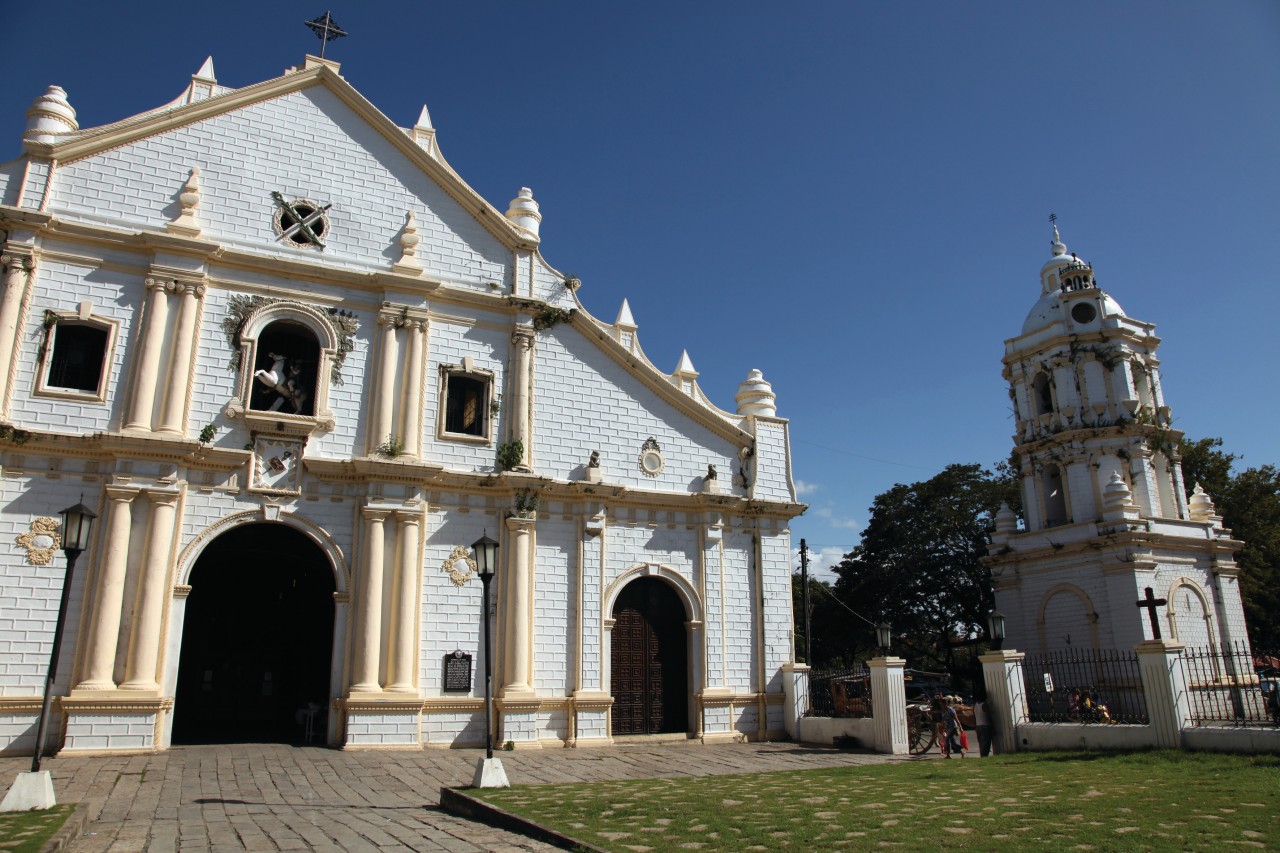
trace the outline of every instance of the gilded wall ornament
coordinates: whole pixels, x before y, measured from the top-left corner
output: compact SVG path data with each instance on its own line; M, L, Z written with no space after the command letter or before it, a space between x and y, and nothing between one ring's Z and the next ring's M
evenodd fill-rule
M457 545L443 563L442 570L450 575L451 582L458 587L464 586L478 571L478 567L469 548Z
M28 531L20 534L16 537L17 543L27 550L27 560L30 565L45 566L51 564L54 553L58 550L59 540L60 519L52 517L37 517L31 521Z

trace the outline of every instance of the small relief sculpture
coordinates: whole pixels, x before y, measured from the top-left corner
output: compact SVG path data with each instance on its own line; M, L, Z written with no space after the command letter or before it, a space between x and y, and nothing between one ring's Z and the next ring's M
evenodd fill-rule
M590 455L589 461L587 467L590 468L599 468L600 455L598 450L593 450Z
M60 519L49 517L36 517L30 524L29 530L17 536L15 541L26 550L28 563L37 566L45 566L50 564L58 548L59 538Z
M300 491L299 464L302 458L304 442L293 438L259 434L254 441L254 457L251 473L250 489L278 494L296 494Z
M711 481L715 481L718 476L716 468L714 464L708 464L706 478L706 480Z
M456 586L462 587L477 573L478 567L469 548L457 545L443 563L442 570L448 574L452 583Z
M645 476L656 477L663 472L665 462L660 447L656 439L651 436L643 444L638 460L640 470Z

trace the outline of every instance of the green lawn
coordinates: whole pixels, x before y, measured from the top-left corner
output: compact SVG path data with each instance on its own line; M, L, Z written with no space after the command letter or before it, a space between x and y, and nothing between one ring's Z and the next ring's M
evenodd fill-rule
M770 850L786 846L807 850L852 849L899 845L911 849L938 846L967 849L1021 848L1039 850L1216 850L1245 847L1280 849L1280 756L1243 756L1162 751L1135 753L1028 753L985 759L915 761L902 764L743 775L532 786L467 792L580 840L611 850Z
M75 806L68 804L41 811L15 812L0 813L0 850L22 853L36 853L51 836L60 829L74 810Z

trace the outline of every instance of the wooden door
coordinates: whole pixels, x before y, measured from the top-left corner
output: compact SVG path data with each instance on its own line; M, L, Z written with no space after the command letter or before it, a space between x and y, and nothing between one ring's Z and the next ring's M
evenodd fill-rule
M645 578L632 583L620 594L613 611L611 691L614 699L612 731L615 735L687 731L687 661L683 606L671 588L657 578Z

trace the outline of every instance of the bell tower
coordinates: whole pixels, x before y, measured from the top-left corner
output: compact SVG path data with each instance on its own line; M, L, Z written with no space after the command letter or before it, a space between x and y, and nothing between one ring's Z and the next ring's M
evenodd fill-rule
M997 516L990 557L998 608L1006 614L1009 645L1027 651L1047 651L1070 647L1129 648L1150 636L1146 618L1134 604L1148 585L1170 602L1161 613L1164 638L1177 637L1190 646L1216 646L1245 636L1233 555L1238 546L1213 512L1211 499L1199 491L1189 504L1179 462L1179 439L1163 394L1154 325L1128 317L1116 300L1100 288L1092 265L1067 249L1054 222L1050 259L1040 269L1040 294L1017 337L1006 340L1003 363L1016 423L1013 457L1022 485L1026 529L1018 529L1013 513L1004 508Z

